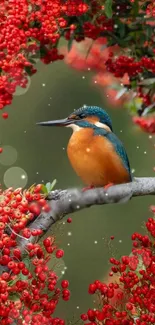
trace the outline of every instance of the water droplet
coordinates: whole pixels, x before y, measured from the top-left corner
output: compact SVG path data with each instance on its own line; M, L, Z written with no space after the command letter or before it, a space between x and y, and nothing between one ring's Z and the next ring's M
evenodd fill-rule
M120 134L121 133L124 131L120 130Z
M37 176L39 173L40 172L36 172Z
M139 146L137 146L137 149L139 149Z
M75 307L78 309L79 309L79 306Z
M65 147L63 147L62 150L65 150Z
M95 244L99 243L95 240L94 243Z
M42 86L45 87L47 85L44 83L42 83Z
M135 173L135 169L132 169L131 172L134 173Z
M68 243L67 246L70 246L70 243Z
M88 72L89 71L92 69L88 68Z
M97 82L95 79L94 83L96 84Z
M152 135L149 135L149 139L152 139Z
M147 154L146 150L145 152L144 150L144 154Z
M122 240L119 240L119 243L122 243Z
M82 76L82 79L85 79L85 76Z
M81 208L79 207L81 206L77 205L77 209Z
M48 105L49 106L51 106L50 102Z
M90 152L90 148L86 148L86 152Z
M70 232L67 233L68 236L72 236L72 233Z

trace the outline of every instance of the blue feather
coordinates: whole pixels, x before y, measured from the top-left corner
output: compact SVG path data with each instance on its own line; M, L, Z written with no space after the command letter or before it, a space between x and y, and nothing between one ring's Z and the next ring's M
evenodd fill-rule
M117 154L118 154L122 161L125 167L129 173L130 177L130 180L132 180L132 178L130 166L129 160L125 149L122 143L117 136L113 133L106 130L105 129L96 127L95 129L94 127L94 135L98 135L105 136L112 144Z

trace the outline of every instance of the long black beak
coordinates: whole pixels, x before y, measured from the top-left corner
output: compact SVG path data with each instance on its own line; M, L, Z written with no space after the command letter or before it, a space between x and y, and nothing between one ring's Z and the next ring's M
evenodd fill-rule
M49 121L35 123L38 125L43 126L67 126L67 125L75 123L75 120L71 120L71 119L66 118L64 119Z

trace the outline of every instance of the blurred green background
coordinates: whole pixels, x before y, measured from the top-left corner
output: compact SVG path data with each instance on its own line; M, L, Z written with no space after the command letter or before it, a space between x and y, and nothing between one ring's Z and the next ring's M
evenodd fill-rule
M49 65L37 64L38 73L32 77L30 86L25 95L15 96L12 106L6 107L10 117L6 120L0 119L0 138L1 144L4 148L4 152L0 156L0 173L2 186L29 186L33 183L38 183L52 181L55 177L57 181L56 188L82 187L83 185L70 166L66 153L66 146L71 133L71 129L61 128L42 128L35 125L35 122L66 117L71 112L84 104L89 105L95 105L107 108L112 119L115 132L124 143L128 153L132 168L135 176L154 176L153 168L154 162L154 139L136 129L126 111L106 107L101 92L96 85L91 85L91 72L83 73L72 70L62 62L57 62ZM73 220L71 224L65 223L55 227L55 231L59 244L65 251L64 264L57 268L59 275L69 280L72 295L70 301L61 303L57 311L60 317L70 318L75 314L84 313L92 304L92 297L87 294L88 284L97 279L104 280L109 268L108 259L113 251L118 258L121 254L128 254L131 250L131 234L135 231L143 231L142 224L150 215L149 205L154 203L152 196L134 199L125 204L95 207L81 211L71 215ZM115 236L113 246L110 250L108 243L111 235Z

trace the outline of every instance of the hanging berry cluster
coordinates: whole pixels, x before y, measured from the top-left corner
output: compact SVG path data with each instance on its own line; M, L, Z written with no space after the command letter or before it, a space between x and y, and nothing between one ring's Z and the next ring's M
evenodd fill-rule
M129 80L127 87L128 91L132 89L142 100L141 109L138 109L138 113L142 114L146 107L154 102L154 89L155 63L154 56L155 52L154 27L154 20L155 2L140 0L107 0L103 1L95 0L46 0L42 2L42 0L9 0L0 2L0 110L11 103L17 86L26 87L28 82L27 75L32 75L36 72L35 63L35 59L38 58L46 64L57 60L61 60L65 57L58 49L60 38L65 38L68 42L68 49L71 49L72 41L80 42L88 38L94 41L101 37L106 37L106 48L118 46L120 51L117 54L111 50L104 63L105 70L117 78L121 78L126 74ZM137 106L134 110L137 112Z
M11 104L13 96L17 86L26 87L27 83L27 74L32 75L37 71L34 67L34 58L38 57L45 63L49 63L54 61L63 59L63 55L59 54L57 48L58 42L60 38L64 34L65 30L69 30L73 27L69 20L75 15L79 17L88 10L88 5L82 1L74 0L63 1L59 0L46 0L43 2L40 0L20 0L0 1L0 109Z
M58 249L53 236L46 237L41 244L37 243L38 239L43 233L41 229L31 229L29 226L35 219L41 211L49 211L49 207L42 191L42 185L32 186L29 190L22 191L21 189L14 190L10 188L0 193L1 200L0 205L0 307L0 325L16 324L21 325L39 325L43 324L52 325L64 325L65 321L63 319L53 316L60 299L68 301L70 297L70 292L68 288L69 283L66 279L61 282L61 289L57 284L58 278L54 271L48 266L50 260L54 254L57 259L63 258L64 252L62 249Z

